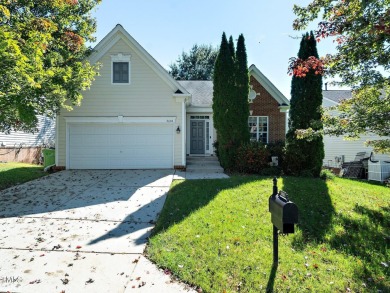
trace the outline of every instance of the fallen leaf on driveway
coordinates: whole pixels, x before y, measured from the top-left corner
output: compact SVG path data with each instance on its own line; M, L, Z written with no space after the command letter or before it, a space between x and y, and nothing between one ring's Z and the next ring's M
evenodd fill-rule
M83 247L79 245L75 247L77 248L75 249L81 249Z
M90 284L94 282L94 280L90 278L90 279L85 282L85 284Z

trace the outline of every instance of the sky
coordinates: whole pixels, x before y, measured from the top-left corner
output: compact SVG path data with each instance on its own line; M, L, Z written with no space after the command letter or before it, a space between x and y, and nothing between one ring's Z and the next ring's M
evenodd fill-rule
M253 63L289 100L290 96L291 77L287 73L288 62L290 57L295 57L299 49L300 38L305 31L294 31L291 26L295 17L292 10L294 4L303 5L309 4L310 0L274 0L270 1L248 0L148 0L104 0L92 13L97 21L96 43L91 46L96 44L118 24L122 25L134 39L165 68L169 70L169 65L176 60L183 51L188 53L194 44L203 44L219 46L223 31L228 36L232 35L235 41L242 32L245 38L249 66ZM323 40L317 44L319 55L335 52L335 44L330 40ZM313 23L308 29L315 29L317 24ZM327 89L333 89L329 85Z

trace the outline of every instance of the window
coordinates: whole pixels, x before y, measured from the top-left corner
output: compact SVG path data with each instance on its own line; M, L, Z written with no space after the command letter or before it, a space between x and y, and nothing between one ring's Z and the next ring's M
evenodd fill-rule
M113 83L129 83L129 63L127 62L113 62Z
M250 140L253 141L259 141L263 143L268 143L268 117L266 116L250 116L248 119L248 124L250 135Z
M124 55L120 53L116 55L111 55L112 67L112 84L130 84L130 60L131 56L129 55Z

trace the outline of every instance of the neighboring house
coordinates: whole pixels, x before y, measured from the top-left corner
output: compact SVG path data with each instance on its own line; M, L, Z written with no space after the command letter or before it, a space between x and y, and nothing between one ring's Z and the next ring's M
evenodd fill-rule
M83 93L82 105L70 111L63 109L57 117L56 156L56 165L72 169L126 169L149 168L185 168L187 155L214 155L213 143L216 139L216 133L213 124L212 105L213 87L211 81L175 81L160 64L133 39L121 25L117 25L96 47L90 58L90 63L100 63L102 67L90 90ZM285 139L287 120L286 113L289 107L289 102L276 88L253 64L249 69L251 77L250 109L251 113L248 126L253 140L259 140L266 143L279 141Z
M325 157L323 162L324 166L335 167L340 167L342 162L346 162L353 161L358 152L367 152L368 156L372 151L372 147L365 146L365 141L369 140L380 139L380 137L376 135L362 135L358 140L345 140L343 136L334 136L324 135L324 143ZM352 94L350 90L323 90L323 107L327 108L336 106L343 100L351 98ZM390 156L385 154L375 154L375 160L383 160L390 161Z
M13 131L8 134L0 132L0 162L6 162L13 161L31 163L38 163L41 154L40 151L43 146L54 146L55 140L55 120L39 115L38 117L37 115L38 121L37 131L33 133L18 131Z

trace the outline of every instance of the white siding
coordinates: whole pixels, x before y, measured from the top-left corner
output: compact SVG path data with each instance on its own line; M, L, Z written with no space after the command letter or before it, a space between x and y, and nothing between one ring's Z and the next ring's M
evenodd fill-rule
M38 120L38 130L33 133L24 132L20 131L13 131L9 134L1 133L0 131L0 145L7 147L20 147L18 146L27 147L34 147L44 145L54 145L55 141L55 119L51 119L44 116L37 116Z
M364 143L368 140L373 140L382 139L378 136L374 135L363 135L357 140L346 140L341 136L338 137L334 136L324 135L324 146L325 152L324 165L334 167L339 167L335 161L335 157L340 157L338 156L344 155L344 162L354 161L355 157L358 152L367 152L369 155L372 151L372 147L367 147ZM338 104L328 99L323 99L323 107L328 108ZM375 159L380 160L390 160L389 155L385 154L375 154ZM338 112L335 110L330 113L333 115L337 115Z
M122 116L126 117L143 116L167 116L176 117L175 130L178 125L182 129L181 122L182 104L175 101L173 97L173 91L151 67L143 61L141 57L123 40L120 40L98 61L102 66L100 70L100 74L93 83L90 90L83 93L83 98L81 106L75 107L73 111L62 110L59 120L59 137L58 160L57 164L61 166L65 166L66 148L66 125L64 116L95 117L113 117ZM111 84L111 55L115 55L120 53L131 55L130 68L130 85ZM181 135L186 135L184 130L179 134L174 133L174 165L182 165L181 141Z
M366 147L364 143L367 139L368 140L378 139L379 137L372 135L366 135L357 140L345 140L341 137L330 136L326 135L324 138L324 146L325 152L324 165L333 167L337 167L335 160L335 156L336 157L343 155L345 156L344 162L354 161L356 153L366 151L369 155L373 149L370 147ZM375 160L390 160L390 156L385 154L375 154Z

